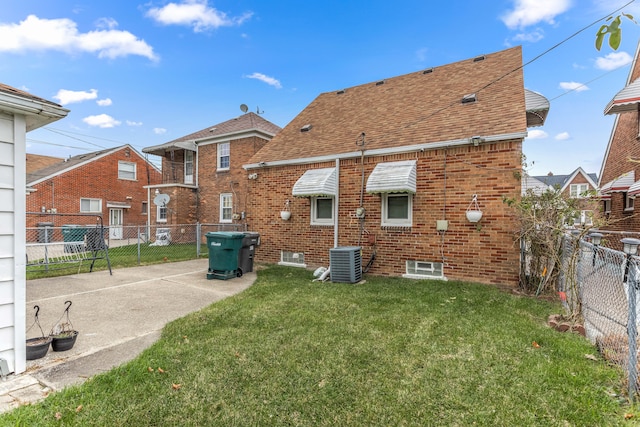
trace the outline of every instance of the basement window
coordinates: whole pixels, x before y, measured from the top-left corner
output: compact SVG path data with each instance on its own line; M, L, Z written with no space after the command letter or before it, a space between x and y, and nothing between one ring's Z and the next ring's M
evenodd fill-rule
M281 261L277 264L282 265L307 268L304 262L304 253L299 252L285 251L281 251Z
M406 272L402 277L417 279L442 279L446 280L443 273L443 263L422 261L406 260Z

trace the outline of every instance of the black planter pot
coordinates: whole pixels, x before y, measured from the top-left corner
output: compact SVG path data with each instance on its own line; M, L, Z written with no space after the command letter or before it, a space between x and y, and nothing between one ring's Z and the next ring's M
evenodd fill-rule
M65 351L69 350L75 345L76 339L78 335L78 331L72 331L50 337L53 339L51 344L53 351Z
M48 337L40 337L36 338L26 339L26 360L33 360L38 359L43 357L48 353L49 347L52 342L52 338Z

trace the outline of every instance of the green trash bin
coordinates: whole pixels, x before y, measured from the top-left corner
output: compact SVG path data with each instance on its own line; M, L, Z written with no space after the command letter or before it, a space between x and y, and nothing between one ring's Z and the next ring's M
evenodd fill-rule
M84 252L84 239L87 232L87 228L79 225L68 224L62 226L62 232L64 244L64 253L73 253Z
M243 275L238 270L238 260L239 252L243 242L244 234L237 232L208 232L206 235L209 258L209 267L207 275L207 279L220 279L224 280Z

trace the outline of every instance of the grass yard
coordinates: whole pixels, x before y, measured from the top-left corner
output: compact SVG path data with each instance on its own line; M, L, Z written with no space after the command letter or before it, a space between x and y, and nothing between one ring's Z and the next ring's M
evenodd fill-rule
M628 425L623 412L630 410L616 394L622 384L622 373L602 360L594 347L579 335L558 333L545 325L548 314L559 312L559 305L541 300L516 296L488 286L456 282L418 281L396 278L368 277L365 284L311 283L311 273L299 269L271 266L259 271L257 283L246 291L167 325L160 340L134 361L88 380L84 385L53 394L38 406L22 407L0 417L0 425L41 426L262 426L277 425L300 426L593 426Z

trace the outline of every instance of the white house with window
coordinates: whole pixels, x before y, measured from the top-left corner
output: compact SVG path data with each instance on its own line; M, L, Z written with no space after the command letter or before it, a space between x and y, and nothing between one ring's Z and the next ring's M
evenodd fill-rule
M26 282L25 277L26 243L26 224L25 219L27 210L25 197L26 179L26 133L66 117L69 111L59 105L6 85L0 83L0 318L0 370L3 375L23 372L26 368L26 351L25 347L26 327Z

